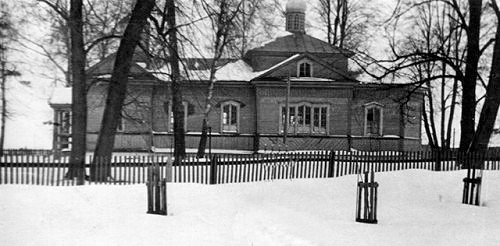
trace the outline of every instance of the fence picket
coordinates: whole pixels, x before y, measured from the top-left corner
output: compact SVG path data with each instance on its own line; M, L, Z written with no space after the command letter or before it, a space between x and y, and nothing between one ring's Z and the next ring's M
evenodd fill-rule
M21 184L26 184L27 175L27 171L28 165L27 160L29 156L22 156L21 172Z
M61 163L64 163L64 157L61 157L60 161L57 163L56 170L57 170L56 173L56 186L59 186L60 184L60 169Z
M243 159L243 165L245 166L244 175L244 182L251 182L251 169L252 165L249 156L244 156Z
M54 158L52 162L49 164L47 165L51 165L48 168L48 175L50 172L50 180L47 181L47 185L53 186L54 184L54 175L55 171L54 167L58 164L55 164L60 160Z
M234 161L234 157L232 154L228 154L228 183L235 183L237 171L236 173L236 167Z
M234 161L234 155L229 154L231 155L229 155L230 170L229 175L230 179L230 183L235 183L237 178L237 169L236 171L237 166Z
M14 167L14 161L12 156L11 159L9 163L10 167L10 175L9 173L10 179L10 184L14 184L14 169L13 165Z
M242 158L235 158L237 163L238 169L238 182L243 182L243 177L242 179L243 173L243 167Z

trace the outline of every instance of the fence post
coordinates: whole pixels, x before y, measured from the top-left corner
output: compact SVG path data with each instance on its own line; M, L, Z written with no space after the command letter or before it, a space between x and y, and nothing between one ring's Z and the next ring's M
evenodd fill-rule
M373 224L377 224L377 192L378 184L374 178L374 171L369 172L367 170L364 174L364 179L358 182L357 186L356 207L356 222L368 223Z
M211 157L212 151L212 128L210 127L208 127L209 135L209 154Z
M214 155L212 159L211 157L210 168L210 184L217 184L217 155Z
M329 159L328 172L328 176L329 178L334 177L334 163L335 161L334 156L334 152L332 149L330 152Z
M169 182L173 182L173 163L172 158L170 155L167 159L166 168L166 181Z
M254 135L253 142L253 149L254 153L258 153L260 144L260 135L257 131Z
M467 177L463 179L464 185L463 194L463 198L462 203L465 204L480 206L480 194L482 179L482 170L479 170L473 167L471 169L470 165L467 172ZM477 176L476 174L476 170L478 170Z
M154 164L148 167L148 180L146 184L147 188L147 193L148 209L147 213L152 214L167 215L167 191L166 180L161 178L160 169L159 164Z

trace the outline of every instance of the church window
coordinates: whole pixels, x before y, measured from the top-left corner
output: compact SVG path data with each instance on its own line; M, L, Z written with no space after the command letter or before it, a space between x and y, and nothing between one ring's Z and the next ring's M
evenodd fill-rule
M226 132L237 133L239 130L239 118L240 104L236 102L232 101L228 101L221 104L221 126L222 132Z
M298 77L312 77L312 67L311 63L307 62L301 62L300 64L299 62L298 73Z
M364 126L366 136L381 136L383 132L382 130L383 124L383 109L382 105L375 103L372 103L365 105L365 128Z

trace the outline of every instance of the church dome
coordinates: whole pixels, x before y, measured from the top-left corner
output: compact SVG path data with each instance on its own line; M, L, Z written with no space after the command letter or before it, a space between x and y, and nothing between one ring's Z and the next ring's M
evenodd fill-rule
M298 12L305 13L307 6L306 2L303 0L289 0L287 4L286 5L286 11L287 13L294 12Z

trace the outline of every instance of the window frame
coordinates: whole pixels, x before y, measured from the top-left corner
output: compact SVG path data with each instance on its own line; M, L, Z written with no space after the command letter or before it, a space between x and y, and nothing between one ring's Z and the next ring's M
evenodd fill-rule
M369 102L371 103L364 104L364 136L383 136L383 125L384 119L383 121L384 115L384 105L376 102ZM368 132L368 113L371 109L380 111L379 116L379 120L378 124L379 124L378 134Z
M229 100L229 101L222 102L220 105L220 132L225 133L239 133L240 131L240 116L241 104L238 102L233 100ZM236 107L236 119L235 130L229 130L224 127L226 125L232 126L231 122L232 114L233 116L232 110L232 106ZM225 106L229 106L229 113L228 118L229 124L224 124L224 107L227 107Z
M294 20L294 15L292 14L287 14L289 15L286 19L287 30L293 30Z
M57 110L56 113L57 133L60 134L71 134L72 130L72 114L71 110ZM65 118L67 117L67 123L66 121L67 127L63 124L63 118ZM62 127L67 128L67 131L62 131L63 129L64 128Z
M72 140L71 136L72 128L72 114L71 110L63 109L59 109L61 110L56 110L56 136L57 148L62 150L71 149L72 145ZM64 125L63 123L63 118L67 118L65 121L67 121ZM63 131L63 129L64 128L67 130ZM67 125L65 128L65 124Z
M294 113L293 117L297 119L296 122L302 122L301 125L296 124L292 126L288 123L288 130L287 134L294 135L329 135L330 121L330 105L323 103L297 102L299 103L291 103L287 106L290 108L294 108ZM284 124L283 119L285 104L279 104L279 125L278 130L279 134L284 134ZM318 109L318 123L320 130L322 127L322 120L325 119L325 128L324 132L320 131L315 131L315 112L314 114L315 109ZM323 113L322 109L326 109L326 115L324 118L322 117ZM308 128L309 128L308 132L303 130ZM300 108L303 108L301 116L301 112ZM309 115L309 119L306 119L307 115ZM308 109L309 107L309 114L307 113ZM299 128L302 127L302 130Z
M308 60L302 60L297 63L297 77L299 78L301 77L306 78L313 77L313 63ZM303 64L308 65L309 65L309 76L301 76L301 67ZM307 74L307 72L305 69L304 73Z
M168 106L167 125L167 132L174 132L174 123L172 105L172 101L169 101ZM184 108L184 131L188 133L187 126L188 106L188 102L187 101L183 101L182 103Z

